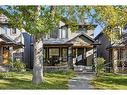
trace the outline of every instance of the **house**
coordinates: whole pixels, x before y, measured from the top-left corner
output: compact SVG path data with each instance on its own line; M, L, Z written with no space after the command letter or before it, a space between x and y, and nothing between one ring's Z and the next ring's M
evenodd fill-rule
M20 47L20 45L21 45L19 41L16 42L15 39L19 36L21 35L19 34L17 34L17 29L16 28L12 28L7 22L7 19L5 15L1 15L0 18L0 64L8 64L9 58L11 58L13 60L12 56L13 58L12 52L13 54L15 49Z
M43 55L44 59L44 65L52 66L57 64L69 65L71 66L69 67L73 67L73 65L80 65L87 66L91 66L93 65L94 57L94 45L93 32L96 27L96 25L92 25L87 23L83 24L77 24L78 29L76 31L72 32L70 28L68 26L64 21L60 21L60 23L58 27L53 31L49 32L48 34L44 35L43 39L44 49ZM24 31L19 30L16 28L12 28L7 22L7 18L5 15L2 15L1 18L1 27L0 25L1 31L0 30L2 36L8 36L5 38L7 39L2 39L2 37L0 38L3 40L4 40L7 44L8 42L6 51L8 51L8 53L5 52L6 55L7 53L6 64L7 64L10 57L14 62L17 59L19 59L24 62L27 66L29 68L33 68L33 61L34 57L33 50L33 40L31 35ZM5 64L3 63L5 62L1 61L1 64ZM1 53L1 56L3 56L3 53ZM5 59L1 57L1 60ZM6 22L6 23L4 23L4 19Z
M112 71L116 73L127 73L127 47L126 39L127 35L126 32L123 31L124 29L120 27L116 27L110 31L110 35L109 33L107 37L106 32L105 34L104 32L106 31L104 31L98 34L95 38L96 42L100 43L102 45L98 45L96 48L96 51L97 57L102 57L106 60L105 63L105 67L106 67L108 71ZM109 35L111 37L109 38L108 38Z
M31 35L24 31L22 31L14 27L13 27L9 24L8 23L8 18L4 15L2 14L0 17L0 65L8 64L9 60L11 59L12 61L16 61L16 59L19 59L24 62L27 66L29 69L32 66L31 63L34 64L31 62L33 58L29 56L33 55L32 54L32 52L31 48L34 48L30 45L32 41L32 39Z
M52 32L51 32L46 35L45 36L43 40L44 44L44 65L56 65L53 63L60 64L70 64L71 66L76 65L91 66L93 65L94 57L94 42L95 42L93 38L93 32L96 27L96 25L92 25L85 23L87 24L77 24L78 29L76 31L72 32L71 33L71 29L63 22L65 21L60 21L60 23L58 27Z

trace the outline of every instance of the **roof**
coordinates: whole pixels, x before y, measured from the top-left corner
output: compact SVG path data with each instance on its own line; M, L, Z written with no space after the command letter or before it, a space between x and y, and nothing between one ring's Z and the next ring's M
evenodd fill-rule
M12 39L8 36L4 34L0 34L0 38L2 39L4 43L1 44L6 45L12 45L21 46L23 44L19 43L18 43Z
M43 42L44 46L58 46L63 45L68 46L73 45L72 39L73 40L77 38L77 37L81 37L82 36L86 38L93 43L89 43L92 45L97 45L99 44L97 43L94 44L95 40L90 37L87 35L83 33L80 33L80 34L76 36L71 39L67 40L69 39L54 39L56 38L44 39Z
M127 48L127 33L123 33L121 37L123 38L117 41L112 44L110 44L107 48L107 49L112 48Z
M107 49L116 48L127 48L127 45L126 45L122 43L114 43L109 45L108 44Z
M57 39L51 38L49 39L44 39L43 42L44 45L72 45L72 43L66 41L69 41L66 39Z
M7 42L10 42L15 43L15 41L8 36L4 34L0 34L0 38Z

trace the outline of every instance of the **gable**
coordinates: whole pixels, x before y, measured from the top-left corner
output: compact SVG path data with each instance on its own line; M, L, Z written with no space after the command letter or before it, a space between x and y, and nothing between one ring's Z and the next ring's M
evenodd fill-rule
M92 41L86 37L84 36L80 36L78 37L77 37L71 40L71 42L73 45L74 46L87 46L92 44L94 42Z

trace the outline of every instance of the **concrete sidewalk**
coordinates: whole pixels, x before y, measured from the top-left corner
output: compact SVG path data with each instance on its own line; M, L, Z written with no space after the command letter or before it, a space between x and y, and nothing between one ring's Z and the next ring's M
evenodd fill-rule
M90 84L90 80L92 80L93 79L95 74L93 73L86 73L80 72L76 74L78 75L77 76L70 80L69 81L69 89L73 89L71 90L75 89L80 90L80 89L82 90L85 89L83 90L88 89L93 89L95 88L91 85Z

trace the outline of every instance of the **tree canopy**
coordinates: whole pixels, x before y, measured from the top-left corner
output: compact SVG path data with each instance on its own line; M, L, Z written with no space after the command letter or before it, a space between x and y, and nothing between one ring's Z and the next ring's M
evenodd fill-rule
M116 25L123 26L126 24L127 18L126 19L127 11L127 7L125 6L0 6L0 13L1 13L5 15L9 18L9 24L10 22L12 26L17 27L20 29L24 29L28 32L32 34L38 34L46 32L52 31L58 24L61 19L66 18L66 24L68 24L71 29L75 31L76 27L74 27L77 23L82 22L83 22L84 24L86 16L90 21L91 19L91 24L94 23L102 25L107 27L108 25L111 28L115 27ZM109 27L105 29L108 29L109 31ZM39 11L36 10L40 9L39 10Z

